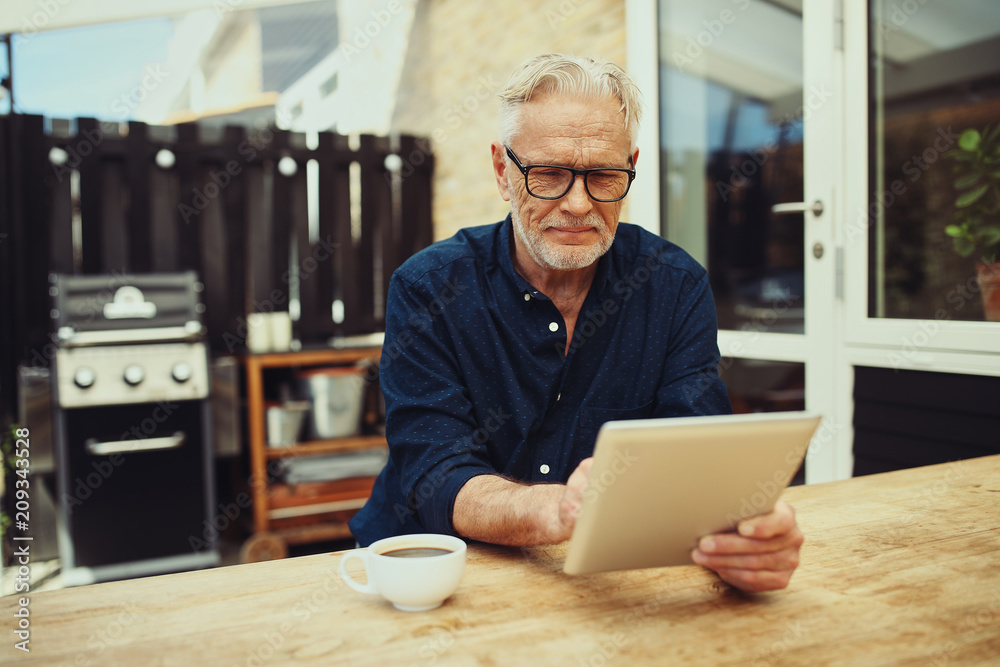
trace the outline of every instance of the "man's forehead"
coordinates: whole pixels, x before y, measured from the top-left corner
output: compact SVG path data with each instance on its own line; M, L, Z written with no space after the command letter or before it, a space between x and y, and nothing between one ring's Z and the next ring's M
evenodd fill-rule
M522 106L521 143L537 144L570 142L596 150L604 149L615 153L629 150L629 134L625 126L625 116L618 101L611 97L601 98L548 94L534 97Z

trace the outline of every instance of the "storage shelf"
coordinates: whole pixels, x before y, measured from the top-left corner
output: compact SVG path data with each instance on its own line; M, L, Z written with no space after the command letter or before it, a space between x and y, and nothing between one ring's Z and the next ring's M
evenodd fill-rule
M271 483L268 495L270 509L282 509L306 506L316 504L330 504L361 499L365 500L370 494L376 478L372 476L321 482L311 482L298 484L276 483Z
M303 442L288 446L269 446L266 451L266 456L268 460L292 458L330 453L345 453L383 448L387 447L386 438L381 435L369 435Z
M253 499L254 530L256 535L279 532L278 538L298 543L314 539L327 539L332 536L345 537L350 535L346 523L366 501L374 484L375 477L359 477L333 481L291 485L269 481L268 462L281 459L370 450L387 447L384 435L369 435L301 442L287 447L270 447L266 444L265 413L265 386L268 380L266 369L348 366L367 360L379 360L381 350L377 346L368 348L318 349L284 353L250 354L244 358L246 369L248 435L252 476L250 482Z
M370 359L378 361L381 353L378 348L346 348L344 349L328 349L306 350L295 352L267 353L251 354L246 357L247 362L259 368L280 368L308 366L347 365Z

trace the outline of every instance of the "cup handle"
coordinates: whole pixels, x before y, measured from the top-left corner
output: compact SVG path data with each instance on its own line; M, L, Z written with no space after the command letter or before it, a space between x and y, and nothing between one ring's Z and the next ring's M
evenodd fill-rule
M366 549L357 549L348 553L342 557L339 567L340 573L343 579L350 587L359 592L371 594L379 594L371 580L371 576L367 569ZM368 574L369 579L368 583L363 585L359 583L350 576L346 569L346 565L350 560L355 558L361 560L365 567L366 574Z

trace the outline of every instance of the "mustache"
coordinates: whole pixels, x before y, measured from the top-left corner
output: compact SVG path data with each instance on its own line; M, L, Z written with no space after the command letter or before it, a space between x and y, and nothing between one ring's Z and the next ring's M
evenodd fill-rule
M542 221L539 225L539 231L553 227L568 228L594 227L599 231L604 231L606 228L604 221L597 213L592 212L581 218L564 216L554 219L547 219Z

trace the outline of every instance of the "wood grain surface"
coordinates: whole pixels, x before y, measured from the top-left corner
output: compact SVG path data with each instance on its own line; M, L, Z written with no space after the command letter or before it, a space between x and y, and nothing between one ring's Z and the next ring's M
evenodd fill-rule
M1000 455L787 490L807 537L800 568L785 591L754 595L738 593L701 568L690 566L570 577L560 573L565 546L522 549L470 544L466 573L459 591L440 608L425 613L400 613L381 599L356 593L343 584L337 571L340 552L104 584L30 595L31 653L14 649L17 597L0 598L3 633L0 662L47 665L554 665L706 664L711 665L1000 665Z

